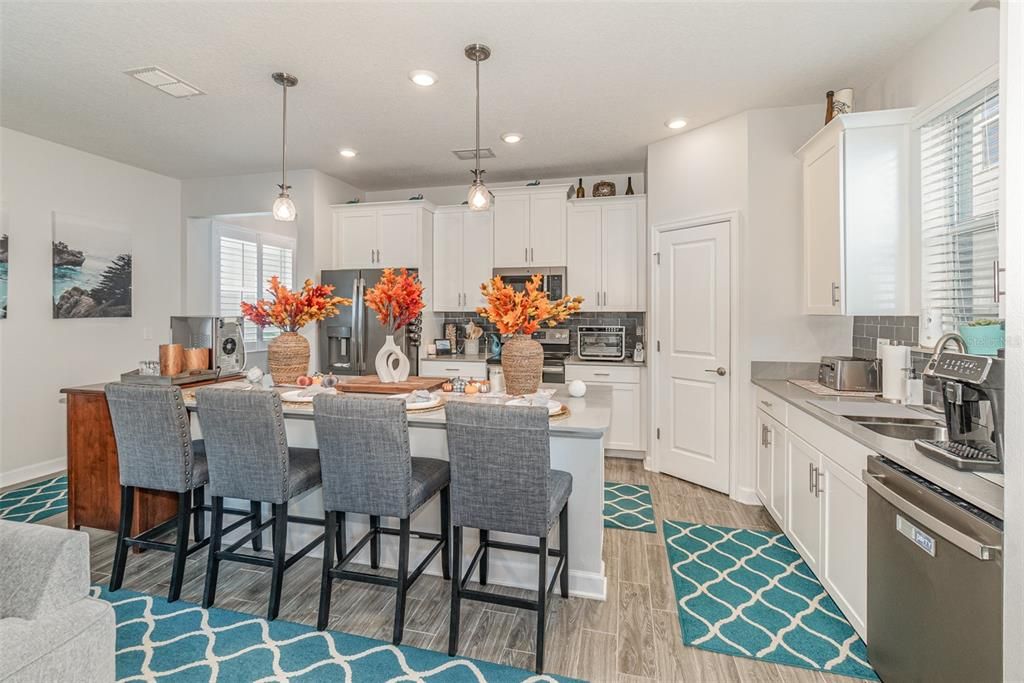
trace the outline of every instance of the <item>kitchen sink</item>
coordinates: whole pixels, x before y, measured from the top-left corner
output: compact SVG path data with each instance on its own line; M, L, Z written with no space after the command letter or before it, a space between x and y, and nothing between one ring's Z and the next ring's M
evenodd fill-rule
M931 421L920 421L916 423L875 422L860 422L862 426L883 436L905 440L923 439L928 440L947 440L947 431L945 427Z
M938 419L920 418L887 417L849 416L842 416L852 421L863 424L867 423L880 424L907 425L917 425L929 427L942 427L943 425Z

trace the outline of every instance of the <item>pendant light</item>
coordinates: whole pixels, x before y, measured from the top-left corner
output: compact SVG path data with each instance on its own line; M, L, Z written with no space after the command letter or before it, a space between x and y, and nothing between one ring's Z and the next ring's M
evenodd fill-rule
M286 133L287 111L287 93L289 88L297 85L298 79L293 75L282 72L277 72L272 75L274 82L283 87L282 143L282 183L278 186L281 191L273 205L272 213L275 220L291 222L296 220L296 208L288 193L290 188L286 180Z
M481 44L471 44L465 47L465 56L475 62L476 80L476 135L474 180L469 190L468 197L468 203L470 210L481 211L488 210L491 205L491 194L482 180L483 172L480 168L480 84L479 70L480 62L488 59L491 54L490 48Z

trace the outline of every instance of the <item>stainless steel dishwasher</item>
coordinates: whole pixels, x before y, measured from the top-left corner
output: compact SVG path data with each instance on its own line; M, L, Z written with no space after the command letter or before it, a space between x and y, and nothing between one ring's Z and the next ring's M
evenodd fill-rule
M868 487L867 617L868 657L880 678L887 683L926 682L1002 681L1002 521L884 457L870 456L863 478Z

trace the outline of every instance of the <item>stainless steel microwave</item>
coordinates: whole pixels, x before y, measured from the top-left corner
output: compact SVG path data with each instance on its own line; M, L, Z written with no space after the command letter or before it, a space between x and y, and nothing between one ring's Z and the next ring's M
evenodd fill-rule
M552 268L497 268L493 270L493 276L500 276L505 284L510 285L518 291L523 291L534 274L542 275L541 289L548 294L550 299L554 300L562 298L565 294L566 278L566 268L562 267Z

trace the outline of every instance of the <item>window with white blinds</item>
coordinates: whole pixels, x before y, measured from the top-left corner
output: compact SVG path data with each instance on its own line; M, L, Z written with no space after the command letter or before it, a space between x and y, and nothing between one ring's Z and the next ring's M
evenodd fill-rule
M275 274L288 288L294 288L294 261L295 245L293 240L275 235L266 235L239 227L217 224L214 231L215 246L217 255L214 289L216 293L219 314L223 316L241 316L241 301L254 302L257 298L266 297L267 281ZM243 324L246 346L257 348L279 334L278 329L269 327L262 330L251 324Z
M954 331L959 323L982 318L997 318L1000 312L995 289L998 285L999 235L998 204L999 196L999 104L998 85L994 83L921 127L921 199L923 307L926 311L939 311L945 331Z

